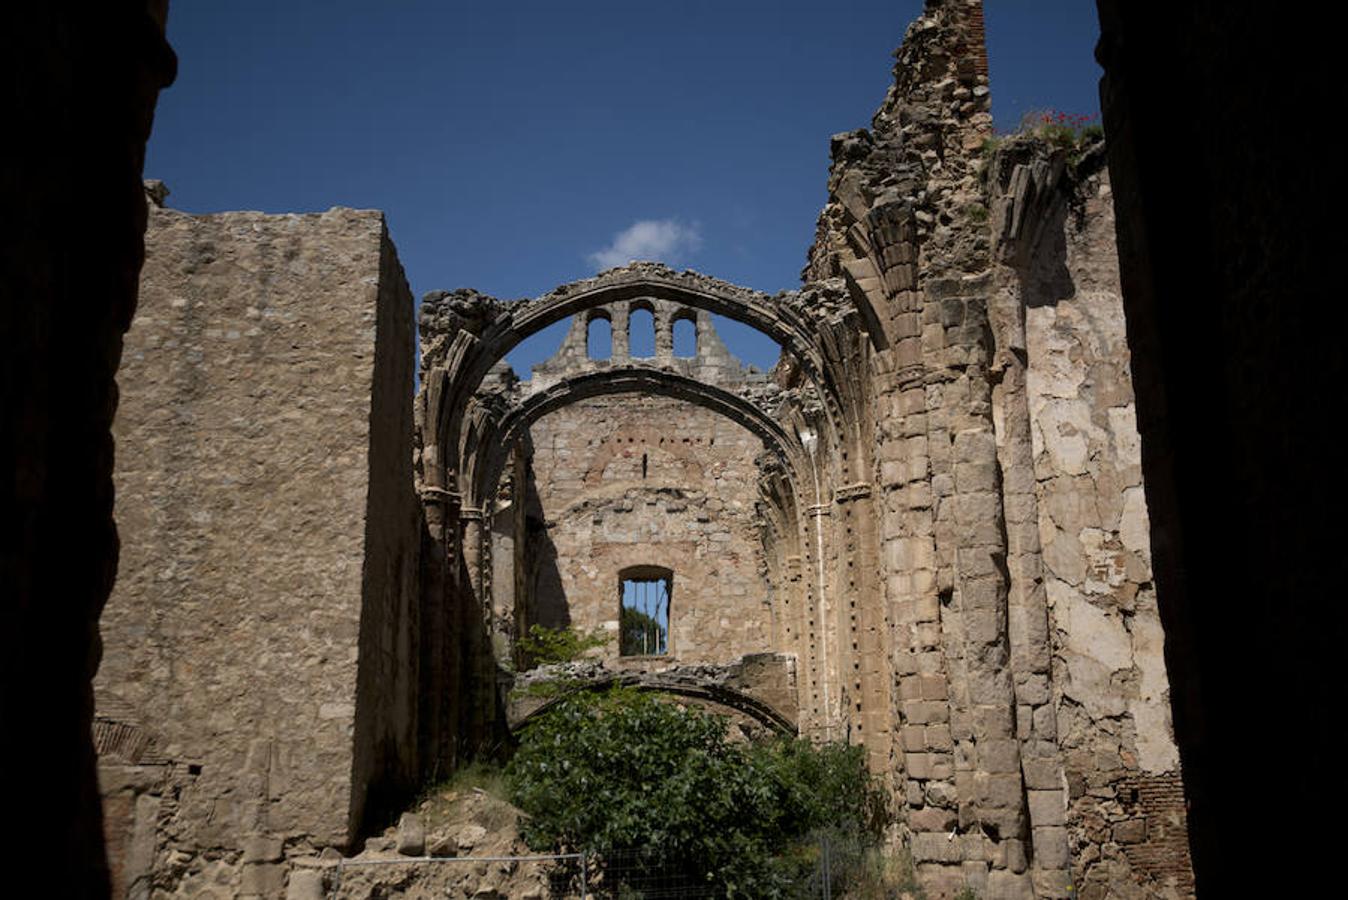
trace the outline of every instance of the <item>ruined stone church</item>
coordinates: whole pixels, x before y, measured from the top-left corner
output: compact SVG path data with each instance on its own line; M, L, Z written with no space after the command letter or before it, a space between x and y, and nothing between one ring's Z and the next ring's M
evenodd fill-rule
M116 515L125 535L117 584L104 612L94 721L109 854L119 897L300 896L294 873L334 852L347 852L404 806L420 784L499 743L524 715L509 699L527 661L518 643L534 624L612 636L595 654L595 671L701 697L763 726L863 746L895 809L894 845L909 850L928 896L948 898L971 886L984 898L1185 898L1193 892L1180 757L1174 740L1115 239L1114 206L1102 143L1064 146L1028 135L994 141L980 0L930 0L898 50L893 83L868 128L832 137L826 201L798 288L775 295L640 261L526 300L503 301L474 290L431 291L416 308L381 213L341 209L311 215L181 214L153 192L138 313L125 342L117 423ZM772 372L743 367L716 335L713 313L754 327L782 348ZM563 320L571 323L559 351L520 380L503 360L518 343Z

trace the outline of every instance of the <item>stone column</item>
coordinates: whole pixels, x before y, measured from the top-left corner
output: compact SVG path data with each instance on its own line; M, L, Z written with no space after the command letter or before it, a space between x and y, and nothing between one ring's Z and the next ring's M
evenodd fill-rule
M486 598L483 597L484 527L484 518L482 508L463 507L459 514L463 568L467 575L468 583L465 587L470 588L473 595L478 601L484 615L489 615L490 611L485 604Z
M656 306L654 314L655 338L655 355L657 363L666 364L671 363L673 359L673 345L672 322L674 311L669 303L661 303Z
M619 303L607 308L610 313L611 331L611 365L624 365L630 362L630 338L629 334L630 312L630 303Z

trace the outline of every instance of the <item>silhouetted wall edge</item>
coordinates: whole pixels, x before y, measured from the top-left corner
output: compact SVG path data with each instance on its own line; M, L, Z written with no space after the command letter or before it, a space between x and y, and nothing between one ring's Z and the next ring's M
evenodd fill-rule
M0 344L4 346L0 468L15 473L0 483L5 532L0 539L0 584L4 599L1 655L0 732L5 735L4 763L18 789L6 827L23 829L26 859L58 878L62 897L106 897L108 889L91 735L92 697L90 680L99 662L97 618L115 577L118 541L112 515L112 443L109 430L116 406L115 371L135 305L146 214L141 182L143 158L158 91L173 80L177 60L164 38L166 1L112 4L23 4L4 13L7 140L0 151L0 205L5 212L3 261L0 265Z
M1101 94L1116 207L1123 293L1133 365L1159 602L1165 626L1176 730L1188 789L1191 841L1200 896L1289 896L1319 880L1313 866L1295 863L1338 789L1328 741L1342 675L1332 667L1345 637L1337 559L1345 490L1329 431L1341 408L1344 374L1342 287L1332 283L1331 205L1342 192L1331 190L1312 150L1322 143L1325 111L1337 108L1331 29L1247 3L1168 3L1097 0L1102 32L1096 55L1105 70Z

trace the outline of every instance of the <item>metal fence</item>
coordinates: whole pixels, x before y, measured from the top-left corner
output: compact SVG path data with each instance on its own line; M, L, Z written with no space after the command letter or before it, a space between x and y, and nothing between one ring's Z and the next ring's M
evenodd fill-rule
M602 858L584 853L465 857L394 857L382 859L342 860L327 871L325 898L348 900L372 896L398 896L414 883L423 892L430 890L443 897L447 884L466 872L465 866L479 871L490 865L515 871L524 864L537 864L540 871L530 874L547 884L544 896L553 900L698 900L724 897L724 889L689 870L688 866L669 863L654 847L609 853ZM843 896L865 900L898 896L896 885L878 870L886 866L872 846L838 835L824 835L797 847L797 855L789 873L779 872L770 895L795 900L829 900Z
M339 860L332 870L324 896L333 900L349 896L350 892L344 893L343 887L354 888L348 873L376 867L397 867L414 872L418 866L450 867L475 867L494 864L505 864L513 867L525 863L549 863L548 879L549 889L547 896L559 900L592 900L594 895L589 888L590 866L587 855L582 853L507 856L399 857L372 859ZM358 887L369 887L368 883L361 883Z

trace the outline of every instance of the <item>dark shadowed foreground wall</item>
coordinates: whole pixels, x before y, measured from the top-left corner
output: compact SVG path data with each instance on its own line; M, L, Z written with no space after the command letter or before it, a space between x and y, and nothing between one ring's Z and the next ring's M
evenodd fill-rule
M1176 727L1188 790L1194 860L1200 896L1308 896L1300 889L1331 877L1310 863L1304 848L1340 795L1341 747L1329 738L1341 721L1343 639L1342 513L1345 497L1341 450L1332 434L1342 417L1345 373L1343 290L1334 265L1341 252L1342 189L1319 162L1342 155L1328 148L1326 128L1341 105L1341 73L1329 71L1339 57L1336 30L1255 4L1207 2L1186 4L1097 0L1103 33L1096 53L1106 72L1101 88L1116 206L1123 295L1132 357L1157 589L1166 634Z
M135 304L146 208L140 185L143 156L158 91L172 81L177 63L163 36L166 1L103 4L29 3L8 7L0 17L6 139L0 147L0 209L4 209L0 257L0 564L0 729L5 738L0 765L12 775L7 803L23 814L6 816L6 826L41 835L24 857L60 879L50 893L72 898L105 896L108 891L90 729L92 706L90 679L98 662L97 618L114 579L118 540L112 518L113 447L108 432L118 398L114 375Z

